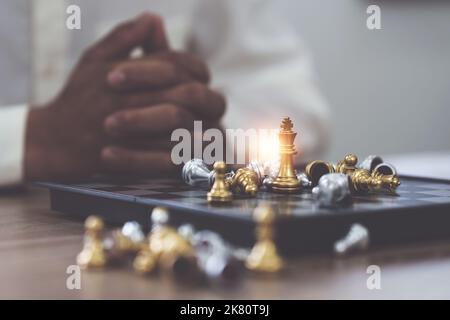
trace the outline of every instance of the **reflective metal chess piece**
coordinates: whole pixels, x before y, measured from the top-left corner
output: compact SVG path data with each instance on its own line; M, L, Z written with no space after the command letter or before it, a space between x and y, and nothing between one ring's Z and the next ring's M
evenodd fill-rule
M253 171L254 171L257 176L258 180L258 185L262 185L263 181L267 175L265 165L257 161L253 160L252 162L251 160L247 166L247 168Z
M312 187L312 183L305 172L300 172L302 173L297 174L297 179L299 180L302 187L307 189Z
M352 154L349 154L345 156L345 158L337 163L335 172L339 173L343 173L344 174L351 175L357 168L358 159L356 155Z
M153 209L151 218L153 226L149 236L149 246L150 250L156 257L159 265L165 270L170 271L176 276L188 276L196 265L195 256L193 248L189 241L181 235L172 227L168 226L169 216L167 209L161 207L157 207Z
M276 245L273 240L273 226L276 216L271 206L267 204L262 204L255 209L254 216L255 222L257 223L256 230L256 236L257 240L246 261L246 267L250 270L259 272L272 273L280 271L283 267L283 262L277 251Z
M342 239L337 241L334 245L334 250L335 254L341 256L357 251L363 251L367 249L370 241L369 232L365 226L356 223L352 225L347 235Z
M235 174L230 181L230 186L234 191L238 193L242 193L251 196L256 196L259 189L260 179L257 173L251 169L246 167L247 168L241 168L237 170Z
M397 176L397 171L395 167L391 164L383 162L383 163L378 164L373 170L372 173L380 174L389 176L389 175L393 176Z
M298 192L301 186L296 174L294 167L294 157L297 153L295 149L294 141L297 134L292 130L293 124L289 117L283 119L279 133L280 149L280 169L277 176L272 183L271 187L274 192L287 193Z
M142 247L136 256L133 262L133 267L135 271L141 274L147 274L151 273L156 269L157 263L157 256L151 251L150 246L149 239L147 239L146 244L146 245Z
M334 165L332 163L323 161L321 160L316 160L307 164L306 168L305 169L305 173L307 177L311 183L313 187L317 186L318 183L321 177L325 175L330 173L334 173L335 171Z
M115 230L112 231L111 237L106 238L104 241L104 245L106 249L114 255L120 255L130 253L135 253L142 249L142 247L146 245L146 238L144 233L140 224L135 221L126 222L121 229Z
M101 268L105 266L107 262L107 259L102 240L102 235L104 228L104 223L102 219L96 216L89 216L85 222L85 233L83 250L78 254L77 259L77 263L80 267L84 269L93 268Z
M226 203L232 201L232 194L230 190L228 185L225 180L226 168L226 164L223 162L216 162L214 165L215 180L210 192L207 194L207 198L208 202L213 203Z
M378 172L374 171L372 174L368 171L364 169L356 169L350 177L351 181L351 187L353 191L357 193L378 192L387 192L394 193L400 184L400 180L397 176L389 175L384 175Z
M183 167L182 172L182 178L185 183L192 186L204 188L209 188L213 185L214 179L214 171L211 171L207 164L203 160L199 159L193 159L185 163Z
M318 202L320 206L327 207L332 207L337 206L343 203L348 200L351 194L350 189L350 185L349 178L347 175L340 173L330 173L332 174L327 174L321 177L319 181L317 186L313 188L312 192L313 196Z
M382 163L383 163L383 159L379 156L375 155L370 155L364 159L358 167L362 169L369 170L367 171L372 172L375 168L378 165Z

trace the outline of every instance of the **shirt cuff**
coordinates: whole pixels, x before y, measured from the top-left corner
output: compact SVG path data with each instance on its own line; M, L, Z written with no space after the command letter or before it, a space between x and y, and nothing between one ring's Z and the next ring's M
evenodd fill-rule
M26 119L28 109L26 105L16 105L18 106L2 107L0 110L0 187L7 187L19 184L23 179L24 146L25 142Z

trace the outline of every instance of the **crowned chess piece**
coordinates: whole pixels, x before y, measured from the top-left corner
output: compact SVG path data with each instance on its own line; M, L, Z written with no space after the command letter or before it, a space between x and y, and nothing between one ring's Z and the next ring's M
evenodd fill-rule
M313 188L312 193L314 197L318 202L319 206L326 207L332 207L340 205L350 198L351 195L349 181L349 176L339 173L332 173L322 176L320 179L317 186Z
M347 154L344 159L338 162L336 166L336 170L334 170L338 173L341 173L349 175L351 175L357 168L358 159L356 155L352 154Z
M305 173L308 178L311 182L312 187L318 186L317 185L321 177L325 175L330 173L334 173L335 171L334 165L332 163L319 160L315 160L307 164L306 168L305 169Z
M283 119L280 132L279 131L280 153L280 168L277 176L270 185L273 191L284 193L290 193L297 192L300 188L301 184L297 177L294 167L294 157L297 153L295 149L294 141L297 134L292 130L293 124L289 117Z
M84 269L93 268L101 268L105 266L107 262L106 254L103 246L102 235L104 228L104 224L101 218L95 216L91 216L86 219L85 224L85 233L83 250L78 254L77 259L77 263L80 267Z
M238 169L233 177L232 177L230 185L232 189L238 193L242 193L246 195L252 196L256 196L259 189L260 180L257 173L250 168L246 167L247 168L242 168Z
M214 165L214 169L215 179L214 183L210 191L207 195L208 202L213 203L224 203L232 201L232 194L230 190L228 185L225 180L226 172L226 164L223 162L216 162Z
M254 218L257 224L256 231L256 236L257 240L246 261L246 266L249 270L261 272L272 273L280 271L283 266L283 262L281 258L278 254L276 246L273 240L273 226L275 219L275 214L271 206L263 204L256 208L254 214Z
M351 186L354 192L358 193L377 192L387 192L394 193L399 185L400 187L400 181L398 177L393 175L384 175L378 172L371 173L364 169L357 169L350 175L351 182Z

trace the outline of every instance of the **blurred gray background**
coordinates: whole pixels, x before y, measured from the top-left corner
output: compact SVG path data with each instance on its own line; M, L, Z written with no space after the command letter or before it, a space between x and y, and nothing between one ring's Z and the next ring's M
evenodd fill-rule
M280 4L294 22L312 52L320 86L332 109L333 125L333 139L328 157L332 159L340 159L344 153L354 152L362 156L370 154L392 154L450 150L450 1L417 1L307 0L299 1L281 0ZM366 26L367 8L372 3L381 7L382 30L368 30Z

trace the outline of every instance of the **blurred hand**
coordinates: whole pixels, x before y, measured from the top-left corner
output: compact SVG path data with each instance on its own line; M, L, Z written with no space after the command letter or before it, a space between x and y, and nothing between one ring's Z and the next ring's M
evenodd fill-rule
M25 148L25 176L27 180L79 178L101 172L105 165L111 171L125 173L164 173L173 169L170 159L170 151L160 147L168 142L160 138L175 128L189 125L188 120L197 117L216 120L223 114L224 104L222 97L208 89L206 85L209 77L206 67L193 57L185 54L169 52L162 22L159 17L149 14L144 15L116 27L111 33L87 50L74 70L65 87L55 100L43 107L30 111L28 118ZM152 149L145 151L137 151L129 141L136 141L144 134L148 137L145 142ZM129 60L130 52L137 47L142 47L147 56L143 59ZM149 169L148 162L153 165Z

